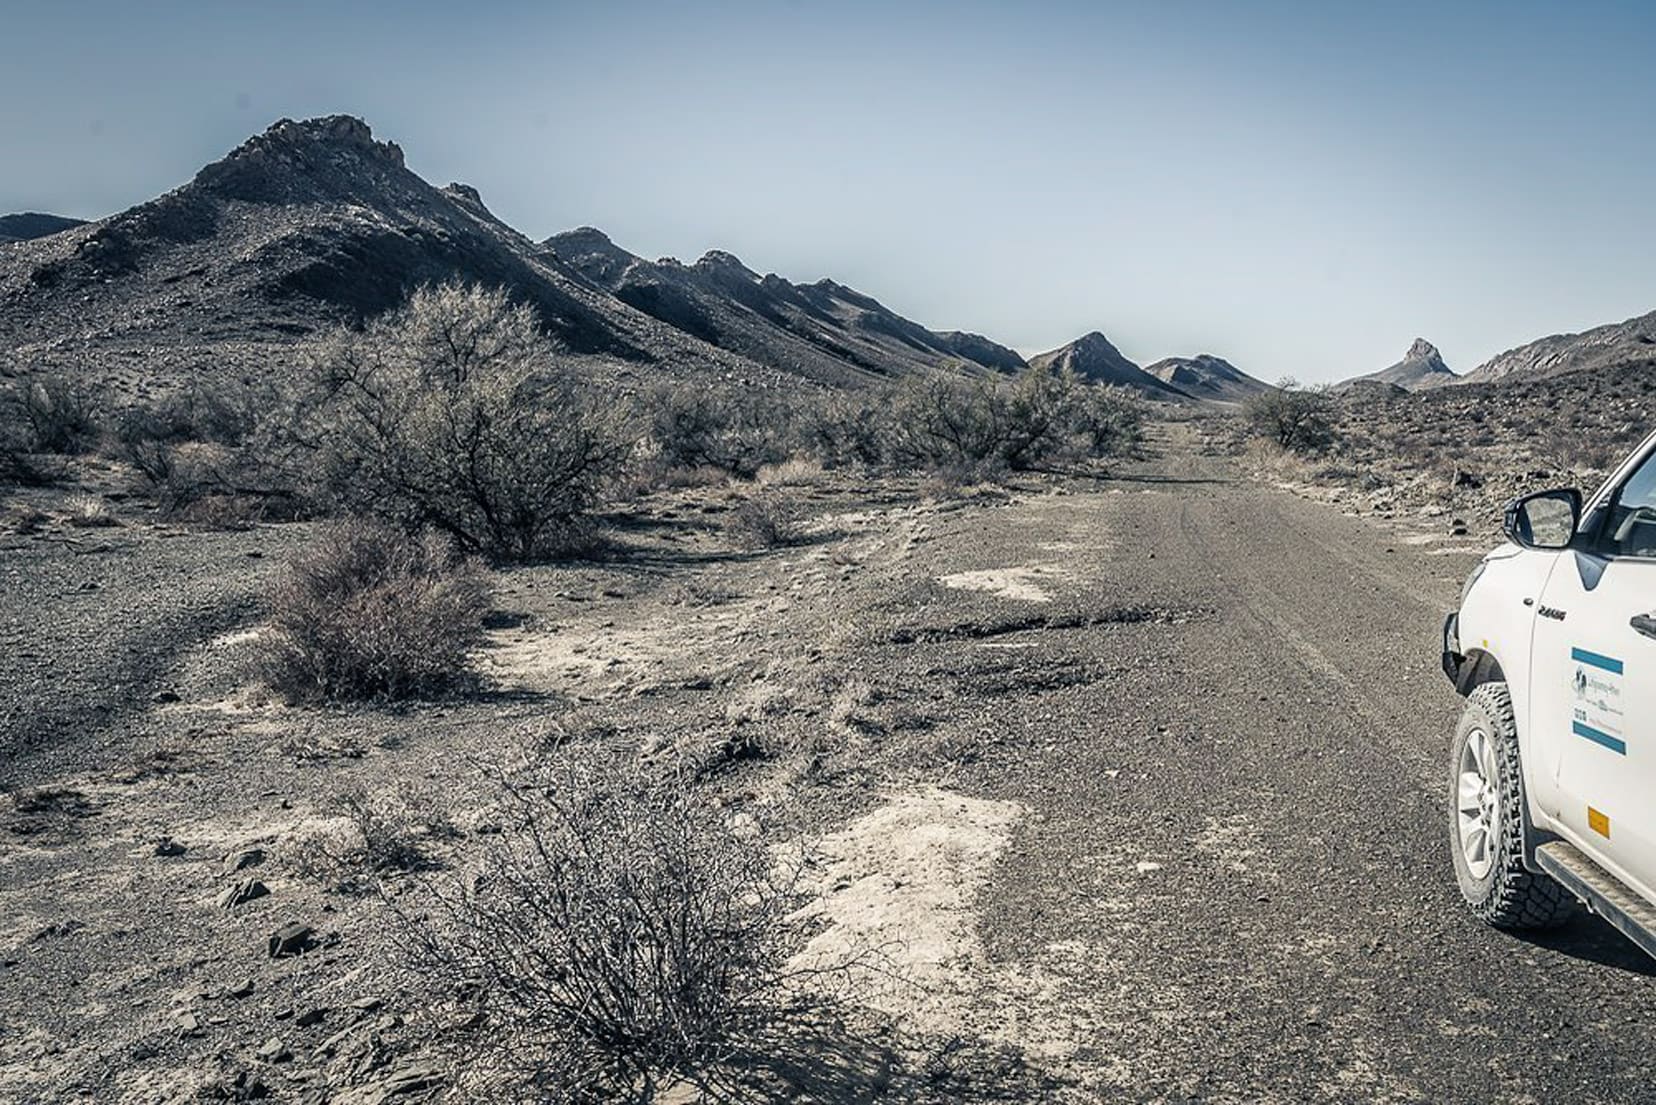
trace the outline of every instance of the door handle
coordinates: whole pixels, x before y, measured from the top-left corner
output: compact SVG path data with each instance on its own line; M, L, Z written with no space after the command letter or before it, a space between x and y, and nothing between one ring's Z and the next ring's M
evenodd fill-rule
M1635 615L1630 621L1630 627L1644 636L1656 639L1656 615Z

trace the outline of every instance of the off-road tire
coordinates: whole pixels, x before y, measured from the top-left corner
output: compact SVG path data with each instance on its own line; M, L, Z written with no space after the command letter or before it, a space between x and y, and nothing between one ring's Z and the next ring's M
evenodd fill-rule
M1516 726L1509 690L1504 682L1485 683L1471 693L1456 732L1450 756L1450 808L1449 821L1451 852L1460 891L1475 915L1490 925L1510 929L1537 929L1557 926L1569 920L1578 910L1578 902L1566 889L1546 874L1531 871L1524 866L1525 797ZM1470 735L1480 729L1489 737L1498 763L1500 816L1490 869L1482 879L1474 877L1463 853L1457 819L1457 793L1462 751Z

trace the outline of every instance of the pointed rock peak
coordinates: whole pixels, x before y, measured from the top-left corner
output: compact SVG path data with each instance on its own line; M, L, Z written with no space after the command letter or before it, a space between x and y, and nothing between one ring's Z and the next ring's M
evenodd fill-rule
M1088 348L1107 349L1113 352L1117 349L1104 334L1094 329L1071 343L1078 348Z
M723 250L714 249L707 252L694 264L697 269L710 272L726 272L741 276L746 279L756 281L760 278L758 274L749 269L733 254Z
M1434 345L1422 338L1416 338L1409 348L1405 356L1405 360L1441 360L1441 356L1438 350Z
M262 134L251 139L231 154L231 158L268 153L274 148L318 145L365 154L401 168L404 164L403 152L396 143L376 141L369 125L361 118L340 114L297 121L285 118L276 122Z

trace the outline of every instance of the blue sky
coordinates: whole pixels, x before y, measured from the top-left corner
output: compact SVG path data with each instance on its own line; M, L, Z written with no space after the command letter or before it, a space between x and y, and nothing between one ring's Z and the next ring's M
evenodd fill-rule
M1649 112L1656 103L1656 5L1629 3L966 3L453 3L91 3L0 0L0 207L100 217L170 188L276 118L349 111L404 147L411 167L435 183L470 182L498 214L533 237L592 223L638 254L692 259L713 246L796 280L830 275L933 327L974 329L1030 353L1099 328L1138 361L1211 350L1259 376L1327 380L1385 367L1423 335L1460 371L1528 339L1655 309L1656 157Z

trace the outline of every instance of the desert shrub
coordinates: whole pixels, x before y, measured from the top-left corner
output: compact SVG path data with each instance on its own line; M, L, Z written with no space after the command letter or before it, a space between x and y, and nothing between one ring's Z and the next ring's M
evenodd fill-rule
M892 396L889 453L896 462L938 469L996 465L1012 469L1028 469L1127 452L1138 442L1141 417L1138 406L1124 394L1086 383L1071 372L1029 367L1012 379L931 374L908 381Z
M826 463L876 466L885 463L891 455L890 389L881 389L873 395L826 395L809 407L802 433L809 448Z
M119 525L119 520L114 509L108 501L99 496L88 494L75 494L65 501L66 517L69 524L78 528L99 528Z
M771 493L754 497L743 502L732 511L726 524L727 531L737 543L749 548L774 548L795 543L801 538L802 526L799 511L779 495Z
M298 444L294 437L293 399L272 384L242 380L195 386L146 405L123 410L114 423L113 454L133 468L165 513L189 520L196 514L222 514L222 503L237 502L237 512L249 517L296 518L310 514Z
M632 447L622 411L554 369L552 351L531 308L510 303L504 291L448 284L419 289L403 307L375 321L364 332L336 334L317 359L316 393L307 405L305 436L316 448L319 475L334 500L348 508L446 532L467 551L519 562L559 554L563 535L587 514L619 472Z
M713 468L743 478L752 478L763 466L787 460L804 446L803 432L795 407L770 393L687 384L655 387L642 397L649 424L649 438L662 464L673 469Z
M34 371L18 376L0 399L7 409L0 416L0 421L10 425L16 448L22 451L71 455L88 451L98 440L100 427L90 395L85 388L63 377Z
M564 754L502 781L503 831L470 879L432 890L418 915L399 903L419 979L438 985L475 1012L475 1028L454 1046L472 1055L486 1047L486 1061L472 1064L485 1099L518 1099L527 1088L558 1101L648 1100L675 1080L703 1084L723 1060L809 1013L815 999L801 985L807 977L788 968L788 955L799 937L797 863L779 863L760 823L734 824L674 773L657 774L637 765L576 764Z
M301 874L354 887L361 876L418 870L433 865L432 842L456 835L458 831L431 793L405 781L391 788L373 791L358 786L341 792L326 806L326 811L344 820L343 830L316 834L299 843L291 859Z
M451 690L466 677L469 652L482 640L482 621L488 606L488 588L479 569L459 556L451 540L433 531L413 538L392 525L360 519L324 524L310 544L290 560L270 595L271 627L261 638L263 669L269 684L295 699L401 699Z
M755 482L765 486L780 487L808 486L821 483L825 478L823 464L818 460L802 457L796 457L781 462L762 466L755 475Z
M1275 388L1258 394L1247 402L1244 412L1251 434L1274 442L1282 448L1298 453L1314 453L1327 448L1333 441L1332 405L1325 389L1301 387L1293 378L1284 378Z

